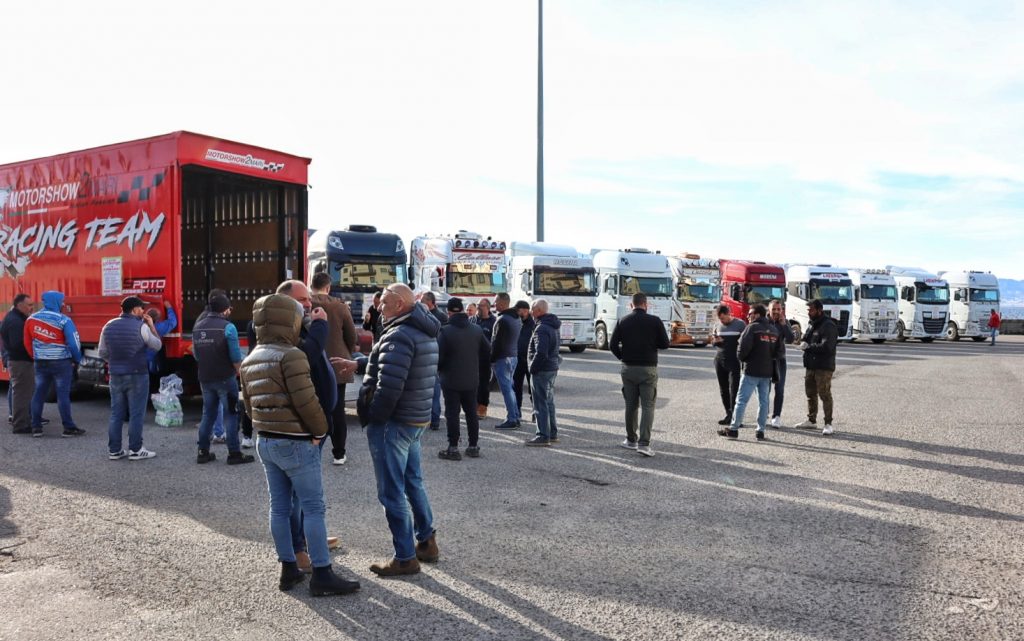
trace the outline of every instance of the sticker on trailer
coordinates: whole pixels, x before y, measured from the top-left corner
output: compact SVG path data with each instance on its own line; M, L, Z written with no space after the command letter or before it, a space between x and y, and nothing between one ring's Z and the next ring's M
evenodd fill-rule
M101 259L102 285L102 296L122 296L123 269L123 257L105 257Z

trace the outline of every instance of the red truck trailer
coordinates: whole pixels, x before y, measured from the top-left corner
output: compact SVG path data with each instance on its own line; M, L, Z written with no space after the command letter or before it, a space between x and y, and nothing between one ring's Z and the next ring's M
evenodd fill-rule
M721 279L722 303L729 305L732 315L745 321L749 308L753 304L766 304L774 298L784 302L786 294L786 279L784 269L780 266L757 261L735 260L719 260Z
M225 289L233 302L232 319L244 337L253 302L287 278L306 278L307 175L310 159L181 130L166 135L0 166L0 311L7 313L17 292L28 293L37 304L43 291L58 290L65 294L65 311L77 325L86 357L78 371L79 385L106 384L106 368L95 351L103 324L120 313L119 300L135 294L162 310L164 300L172 303L180 325L164 337L166 370L193 379L195 366L191 353L191 330L212 288ZM4 369L0 378L10 378Z

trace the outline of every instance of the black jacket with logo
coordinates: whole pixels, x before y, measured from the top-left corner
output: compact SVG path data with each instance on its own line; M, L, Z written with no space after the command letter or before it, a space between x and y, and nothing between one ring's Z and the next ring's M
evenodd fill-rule
M810 323L803 336L802 341L809 344L803 355L803 364L806 369L816 370L835 371L835 359L838 340L838 330L834 321L830 317L823 315Z
M778 358L781 343L777 329L765 318L759 318L751 323L744 329L739 342L739 360L743 363L745 374L752 377L773 378L775 362Z

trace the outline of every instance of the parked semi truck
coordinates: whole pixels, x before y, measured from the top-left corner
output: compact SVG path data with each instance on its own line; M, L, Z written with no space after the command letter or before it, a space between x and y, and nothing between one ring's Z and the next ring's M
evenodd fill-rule
M987 323L992 309L999 311L1000 296L998 279L989 272L971 271L958 271L954 272L939 272L938 276L946 281L950 289L949 318L946 330L946 339L956 341L963 337L968 337L975 341L980 342L986 339L988 331Z
M887 270L894 278L899 289L899 319L897 325L898 340L903 341L912 338L917 338L924 342L931 342L938 338L945 338L949 315L949 287L946 281L934 274L921 269L891 266L887 266Z
M597 296L596 273L590 255L582 255L573 247L548 243L511 242L508 253L508 275L509 293L513 301L524 300L531 302L541 297L549 303L549 312L557 315L561 322L560 331L561 344L576 354L585 351L586 347L594 345L594 321Z
M598 349L608 349L610 338L619 320L630 313L631 298L633 294L642 292L648 296L648 312L662 320L665 326L666 332L670 331L673 291L673 273L666 257L646 249L635 248L622 250L597 250L591 253L598 280L598 293L594 326L595 344Z
M21 291L38 301L46 289L65 293L65 310L79 329L85 357L77 372L79 385L105 385L108 380L104 361L98 358L97 345L103 324L120 313L121 298L135 294L162 311L164 300L172 304L180 325L163 338L166 372L177 372L189 382L195 379L195 363L191 353L191 330L213 288L225 289L233 304L232 319L244 337L254 300L273 291L282 280L306 277L307 158L180 130L170 134L0 166L0 300L9 301Z
M451 296L463 297L472 303L485 298L493 303L496 295L507 291L506 243L465 230L461 230L453 236L421 236L412 240L410 274L416 292L433 291L439 305L444 307Z
M851 320L854 298L853 285L847 270L826 265L797 265L786 265L787 315L790 323L798 337L809 324L807 305L812 299L822 302L824 313L833 319L837 326L839 340L852 340L852 327Z
M853 307L851 324L853 333L853 340L868 339L875 343L883 343L897 338L897 325L899 310L896 280L884 269L850 269L848 272L853 285Z
M784 302L786 298L786 278L784 269L780 266L758 261L736 260L719 260L721 279L722 303L729 306L732 315L745 321L751 304L766 304L774 298Z
M367 353L372 342L372 334L362 330L360 322L366 310L372 303L373 295L394 283L408 283L408 259L403 240L396 234L378 232L376 227L368 225L351 225L340 231L319 230L313 233L309 240L308 253L309 275L324 272L331 276L331 295L339 298L349 304L359 333L361 350Z
M711 332L716 321L716 309L721 299L719 262L717 260L705 259L696 254L683 253L675 257L668 258L674 277L674 295L670 339L672 345L688 345L703 346L709 344Z

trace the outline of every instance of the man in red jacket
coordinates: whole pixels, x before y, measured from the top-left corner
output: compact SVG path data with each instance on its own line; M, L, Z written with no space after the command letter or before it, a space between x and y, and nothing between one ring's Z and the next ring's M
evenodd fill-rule
M988 328L990 329L991 337L991 341L990 346L994 346L996 338L1001 322L1001 318L998 312L993 308L991 311L990 317L988 323Z

